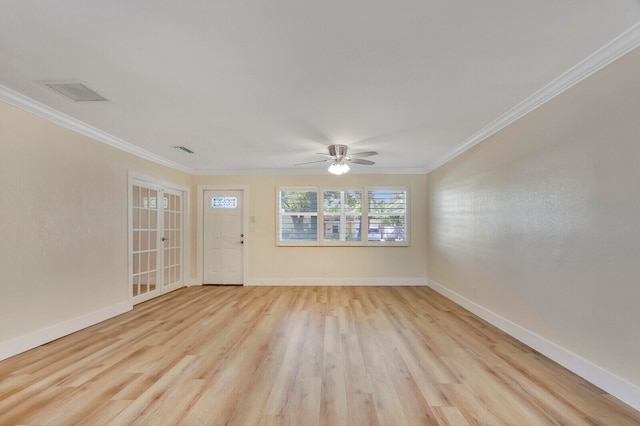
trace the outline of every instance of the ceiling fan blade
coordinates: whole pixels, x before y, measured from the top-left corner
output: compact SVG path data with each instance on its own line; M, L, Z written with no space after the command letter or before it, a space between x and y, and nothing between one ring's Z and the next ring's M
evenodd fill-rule
M375 151L369 151L350 154L347 153L347 145L335 144L328 147L329 153L315 153L328 158L324 160L320 160L294 164L294 166L298 166L317 163L330 163L340 161L345 161L362 165L372 165L376 162L360 159L360 157L367 157L379 154Z
M373 156L378 154L378 152L374 151L368 151L366 152L352 153L348 155L352 157L366 157Z
M375 164L375 162L368 160L366 160L353 158L349 160L346 161L348 161L355 164L367 165L371 165Z
M306 162L302 163L294 164L294 166L298 166L303 165L315 163L325 163L333 161L331 160L318 160L316 161Z

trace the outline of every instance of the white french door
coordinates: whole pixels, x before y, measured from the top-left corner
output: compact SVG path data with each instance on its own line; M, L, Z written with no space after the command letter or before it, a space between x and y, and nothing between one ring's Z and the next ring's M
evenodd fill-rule
M183 275L183 245L184 240L183 231L183 192L170 189L163 189L163 225L164 231L161 238L163 253L162 259L163 281L163 289L162 293L172 291L183 286L184 282Z
M184 237L183 192L142 181L132 179L129 187L130 197L129 251L130 255L130 294L134 304L139 303L183 286L183 262L184 254L183 245Z

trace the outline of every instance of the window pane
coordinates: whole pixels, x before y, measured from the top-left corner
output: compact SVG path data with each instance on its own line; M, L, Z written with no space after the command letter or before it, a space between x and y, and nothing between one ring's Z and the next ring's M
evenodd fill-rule
M228 208L233 209L237 208L237 197L212 197L211 201L212 207L213 208Z
M280 241L317 241L317 201L318 195L316 191L294 190L281 190L279 199Z
M324 197L323 206L324 240L345 241L360 241L362 238L361 228L362 230L362 192L355 190L349 190L345 191L326 191L323 193Z
M368 190L368 241L406 241L407 199L407 192L404 190Z

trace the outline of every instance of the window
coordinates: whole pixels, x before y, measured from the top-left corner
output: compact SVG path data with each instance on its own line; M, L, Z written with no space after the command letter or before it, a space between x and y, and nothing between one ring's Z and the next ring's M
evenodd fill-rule
M318 240L318 192L314 189L284 189L279 191L279 221L278 238L280 242L314 242Z
M237 207L237 197L225 196L215 196L211 198L211 207L215 209L221 208L236 209Z
M408 192L407 188L372 187L368 188L335 189L331 188L279 188L277 192L278 202L277 244L282 245L353 245L358 246L375 245L408 246Z
M407 190L380 189L369 189L368 194L368 241L395 241L402 242L406 241L407 205Z
M356 190L339 190L337 191L323 191L323 219L325 232L324 235L324 240L340 241L361 241L362 209L362 191Z

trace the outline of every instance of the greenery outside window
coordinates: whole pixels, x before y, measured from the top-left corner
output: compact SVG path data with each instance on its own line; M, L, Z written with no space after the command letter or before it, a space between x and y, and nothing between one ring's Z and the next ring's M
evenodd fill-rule
M362 190L325 190L323 193L323 228L324 230L323 239L333 241L362 241Z
M302 243L317 242L318 238L318 192L316 189L294 188L279 190L279 223L278 230L280 242L297 242Z
M383 189L369 189L367 194L368 204L368 241L390 241L403 242L407 241L407 191L403 190Z
M337 189L331 188L296 188L289 187L277 189L278 208L277 217L277 244L300 246L310 245L341 246L407 246L409 242L408 235L408 190L404 187L381 187Z

